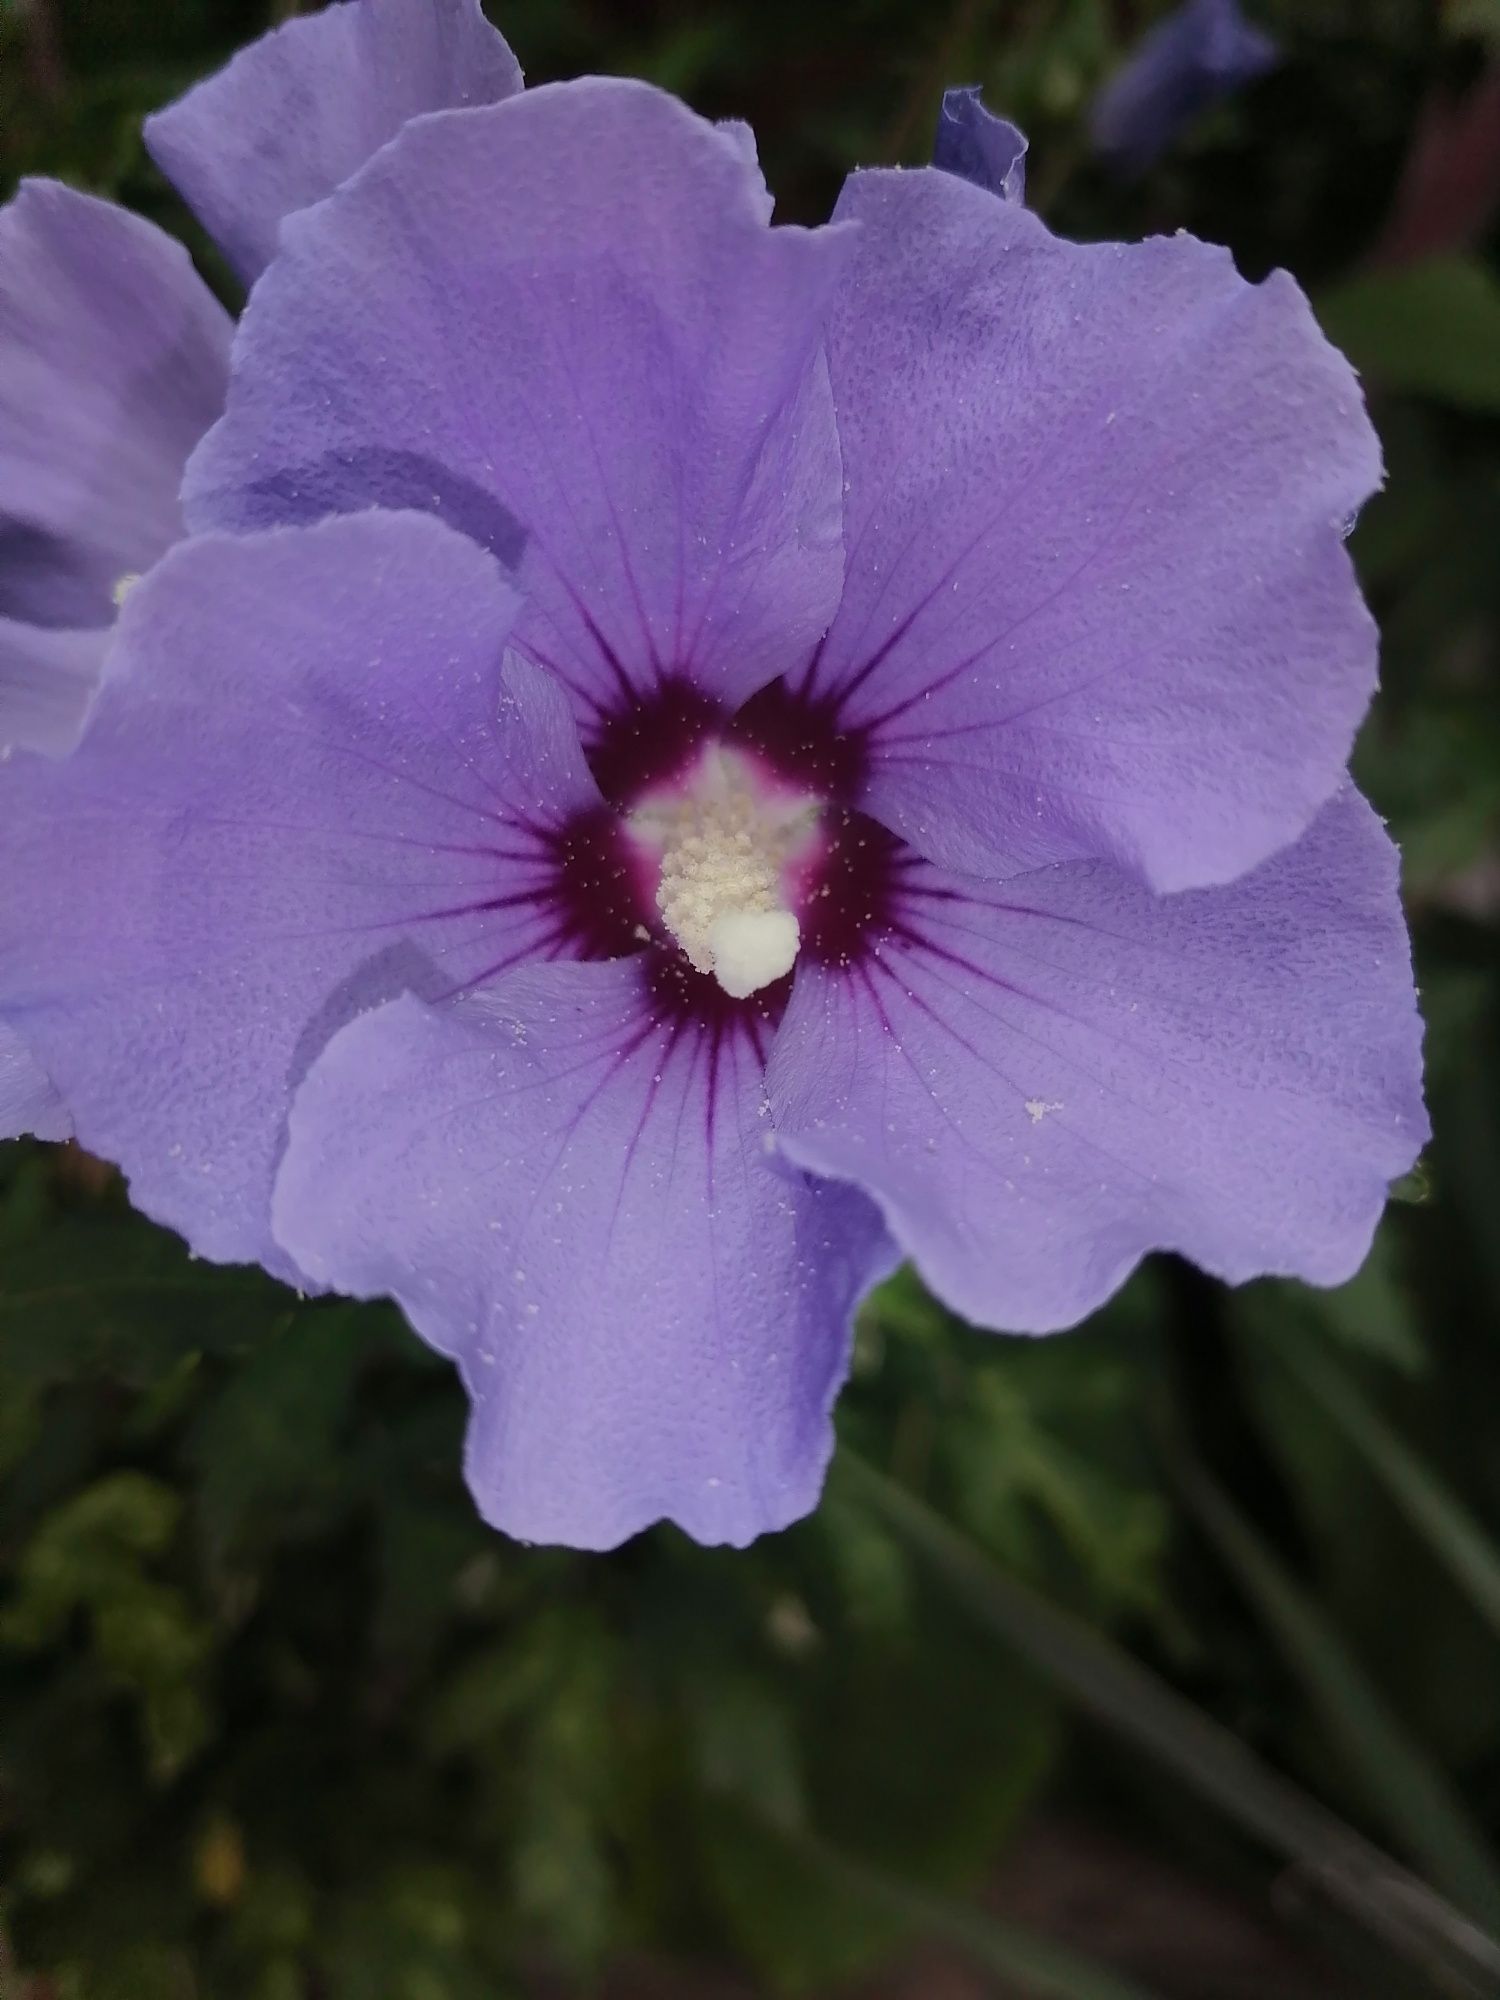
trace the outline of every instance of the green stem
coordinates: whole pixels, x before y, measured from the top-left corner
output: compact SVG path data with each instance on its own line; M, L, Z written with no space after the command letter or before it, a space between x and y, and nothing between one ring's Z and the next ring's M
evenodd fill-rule
M1274 1336L1276 1355L1364 1457L1411 1525L1419 1532L1496 1634L1500 1636L1500 1552L1477 1520L1449 1488L1438 1479L1340 1369L1304 1339Z
M1183 1462L1176 1471L1186 1498L1245 1593L1273 1633L1326 1731L1363 1787L1370 1808L1405 1847L1418 1856L1443 1890L1490 1927L1500 1926L1500 1877L1483 1838L1447 1778L1417 1744L1309 1596L1286 1573L1228 1497L1197 1466Z
M1152 1992L1044 1937L1003 1922L983 1912L953 1903L830 1847L806 1833L777 1828L778 1833L802 1862L829 1878L830 1883L908 1921L918 1934L947 1944L979 1966L1021 1986L1040 2000L1156 2000Z
M1272 1770L1220 1724L1203 1714L1110 1641L1001 1569L925 1504L846 1450L837 1461L837 1473L947 1584L977 1619L1019 1652L1092 1717L1144 1751L1297 1870L1299 1878L1454 2000L1493 2000L1500 1991L1500 1944L1408 1871Z

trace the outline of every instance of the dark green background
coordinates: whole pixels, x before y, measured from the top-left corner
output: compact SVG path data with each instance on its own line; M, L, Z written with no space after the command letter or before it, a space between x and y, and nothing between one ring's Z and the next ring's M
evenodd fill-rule
M77 1152L0 1147L0 2000L480 2000L607 1991L646 2000L797 1990L944 1999L1024 1991L1109 2000L1108 1966L1179 2000L1464 1992L1376 1943L1247 1830L1237 1796L1215 1810L1124 1738L1144 1696L1127 1691L1112 1729L1066 1694L1067 1664L1025 1665L1041 1613L1002 1594L1017 1577L1068 1613L1070 1642L1118 1645L1447 1896L1495 1926L1500 1886L1500 852L1500 305L1493 212L1500 189L1500 5L1493 0L1269 0L1252 10L1285 44L1279 72L1191 127L1151 177L1120 187L1086 157L1082 111L1155 7L1103 1L499 0L492 10L535 81L591 69L650 75L710 113L750 117L785 218L820 219L849 164L923 157L944 83L976 80L1032 133L1032 199L1058 228L1090 237L1186 227L1231 244L1247 274L1288 264L1366 373L1390 468L1354 545L1385 634L1385 690L1358 750L1359 775L1405 845L1438 1137L1356 1282L1331 1296L1270 1284L1232 1295L1163 1259L1078 1334L1033 1344L971 1333L899 1280L866 1313L830 1494L812 1522L736 1556L658 1530L606 1560L514 1547L478 1525L458 1479L461 1393L390 1312L300 1302L254 1275L205 1267L131 1215L115 1180ZM141 151L140 117L290 9L243 0L0 0L0 181L40 171L116 195L184 234L228 297L229 281ZM935 1515L957 1527L980 1566L962 1589L920 1535ZM1064 1940L1079 1962L1040 1964L1035 1935ZM870 1467L921 1503L914 1529Z

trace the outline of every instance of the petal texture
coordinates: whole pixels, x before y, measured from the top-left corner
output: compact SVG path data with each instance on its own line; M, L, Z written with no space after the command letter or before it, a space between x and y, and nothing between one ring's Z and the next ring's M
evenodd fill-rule
M1228 881L1298 835L1336 787L1375 679L1376 637L1341 540L1350 516L1379 481L1379 451L1352 371L1323 339L1299 290L1283 273L1249 287L1225 253L1182 236L1129 246L1063 243L1018 204L991 200L952 175L931 171L857 173L838 212L861 223L856 268L841 295L830 351L848 488L848 589L811 677L870 738L874 767L867 807L934 861L991 874L1073 857L1106 857L1161 890Z
M37 626L0 616L0 752L15 746L56 755L65 752L75 741L100 673L109 635L107 630L78 630Z
M582 721L672 673L733 704L807 652L833 612L842 575L838 439L818 343L827 298L849 250L848 232L767 228L763 183L742 142L644 84L592 80L532 91L492 109L419 120L333 200L287 224L281 254L254 293L242 327L228 412L189 468L188 511L195 525L241 529L392 500L431 507L510 561L524 534L522 644L571 688Z
M252 282L274 255L282 218L325 198L419 113L501 101L522 89L521 71L506 42L484 18L477 0L337 0L314 15L286 22L239 53L227 67L145 122L146 146L244 279Z
M0 1023L0 1140L29 1136L58 1141L70 1137L71 1125L60 1099L22 1040L11 1029Z
M457 1360L475 1407L466 1458L469 1481L486 1519L523 1539L608 1549L658 1519L672 1519L700 1541L741 1544L814 1506L832 1445L829 1411L847 1368L852 1310L865 1289L891 1268L892 1254L873 1205L852 1189L811 1183L768 1155L762 1063L748 1037L675 1027L655 1016L639 959L527 969L461 1012L398 999L337 1035L299 1090L276 1196L276 1228L298 1262L320 1281L361 1295L393 1294L429 1343Z
M122 578L148 569L181 532L178 490L188 454L223 406L231 325L179 244L125 210L49 181L29 181L0 213L0 619L61 630L108 627L115 615L114 589Z
M327 1036L360 1008L404 990L447 991L510 960L561 948L539 851L549 825L596 800L563 695L532 666L501 661L515 599L490 558L426 516L370 516L254 538L196 541L176 548L129 599L90 724L76 752L59 763L19 754L0 770L0 853L10 888L0 919L0 999L73 1112L83 1142L130 1173L135 1202L216 1260L254 1259L288 1269L268 1237L270 1187L290 1091Z
M987 110L979 87L955 87L944 91L934 143L933 166L967 180L1006 200L1024 201L1027 140L1015 125Z
M1325 809L1303 840L1230 888L1156 898L1102 864L1056 866L1000 886L930 871L914 893L906 926L863 971L802 966L771 1060L768 1084L782 1146L810 1170L848 1177L879 1198L895 1237L947 1303L976 1322L1020 1332L1071 1325L1107 1297L1148 1249L1176 1249L1230 1282L1275 1272L1330 1285L1349 1277L1363 1259L1391 1180L1411 1164L1427 1132L1420 1087L1420 1037L1392 847L1368 806L1350 791Z

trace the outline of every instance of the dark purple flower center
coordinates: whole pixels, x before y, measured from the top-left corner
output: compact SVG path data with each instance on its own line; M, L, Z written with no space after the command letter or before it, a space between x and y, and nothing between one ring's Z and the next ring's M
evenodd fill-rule
M899 884L913 863L900 841L858 809L869 757L861 735L840 729L836 707L778 680L733 715L684 680L667 679L648 697L623 705L604 719L586 746L588 762L608 805L574 817L548 843L557 946L586 959L619 957L649 948L648 979L663 1013L713 1026L775 1024L790 991L790 977L776 975L742 998L730 993L697 947L708 926L691 922L698 868L712 886L742 862L753 891L760 885L756 864L777 886L754 897L750 923L772 928L792 917L797 949L826 964L854 965L878 936L896 926ZM729 805L720 810L716 785L729 785ZM712 893L698 914L713 914Z
M643 793L678 773L711 735L759 754L787 785L797 785L839 805L852 806L862 793L868 768L868 747L863 732L842 728L836 698L794 689L786 676L766 686L733 715L685 679L667 676L650 695L620 706L602 719L586 748L589 765L607 801L627 812Z

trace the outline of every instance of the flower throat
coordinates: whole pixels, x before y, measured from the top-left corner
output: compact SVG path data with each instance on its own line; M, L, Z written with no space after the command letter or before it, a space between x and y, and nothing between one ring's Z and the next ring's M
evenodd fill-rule
M820 849L821 800L777 782L751 754L712 739L674 782L655 787L638 802L625 824L638 853L656 872L654 901L666 929L696 971L713 977L731 998L743 999L785 976L792 969L802 937L796 907L805 889L806 870Z

